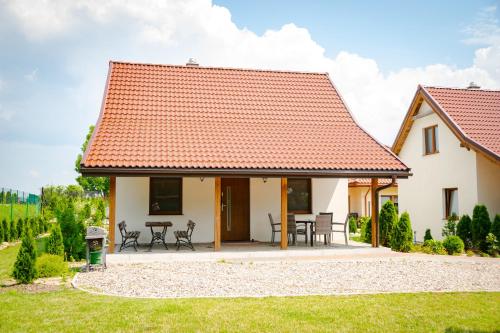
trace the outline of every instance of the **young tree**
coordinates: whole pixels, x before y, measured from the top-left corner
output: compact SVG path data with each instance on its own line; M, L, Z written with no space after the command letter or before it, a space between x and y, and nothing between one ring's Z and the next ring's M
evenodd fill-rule
M76 219L74 204L71 200L68 200L66 206L59 215L58 218L60 225L63 238L64 248L66 259L73 258L77 260L84 257L85 244L84 243L84 227L82 222Z
M442 230L442 235L443 237L454 236L456 235L456 229L457 221L459 220L458 216L454 213L452 215L448 217Z
M5 242L9 242L10 240L10 225L6 219L4 218L2 222L3 232L4 236L3 239Z
M24 228L24 224L25 224L23 219L21 218L19 218L17 224L17 238L21 239L22 237L23 232Z
M368 217L364 217L362 218L361 233L361 240L366 243L371 243L372 225L371 220L372 219Z
M84 190L89 191L99 191L103 193L103 194L107 196L109 192L109 177L83 177L81 174L80 167L82 156L85 152L90 139L94 130L94 126L93 125L89 127L89 131L83 144L81 148L81 153L77 157L75 164L75 171L80 174L76 179L79 184L81 185Z
M11 220L10 229L10 241L14 241L18 239L17 230L17 228L15 220L13 220L15 219Z
M37 221L33 218L30 218L28 222L28 220L26 220L26 223L29 224L31 231L34 237L38 236L40 234Z
M424 237L424 242L428 240L432 240L433 238L431 234L431 230L430 229L426 229Z
M1 222L0 223L0 245L4 240L4 234L3 225L4 225L3 221Z
M63 238L59 224L58 222L57 224L55 224L48 239L47 249L47 253L57 255L64 256L64 247Z
M487 209L484 205L476 205L473 210L472 225L472 239L474 247L479 248L480 250L485 252L487 250L486 237L490 231L491 224L489 216Z
M23 234L21 247L18 253L14 267L13 276L17 281L24 284L31 283L35 279L36 275L35 263L36 261L36 251L34 239L28 227Z
M404 212L401 216L395 228L393 228L393 232L391 238L391 249L400 252L408 252L412 249L413 241L412 243L413 237L413 231L412 231L410 218L408 213Z
M464 244L464 246L466 250L472 248L472 222L470 217L466 214L464 214L461 218L457 225L457 236L459 236L462 240Z
M491 228L491 232L496 238L500 243L500 214L496 214L492 225Z
M384 246L390 246L390 239L392 231L394 227L398 220L396 210L394 204L390 201L385 202L381 209L380 214L379 220L380 234L380 243Z

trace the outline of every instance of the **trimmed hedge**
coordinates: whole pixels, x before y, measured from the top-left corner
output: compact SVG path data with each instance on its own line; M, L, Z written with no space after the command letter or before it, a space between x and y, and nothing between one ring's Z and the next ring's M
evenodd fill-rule
M460 254L464 251L464 243L460 237L456 236L449 236L444 239L443 244L444 248L446 249L447 253L451 255Z

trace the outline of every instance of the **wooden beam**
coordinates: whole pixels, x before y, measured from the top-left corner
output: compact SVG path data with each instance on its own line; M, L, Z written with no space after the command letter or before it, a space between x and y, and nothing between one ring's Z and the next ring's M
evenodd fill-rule
M214 217L214 250L219 252L221 245L221 177L215 177L215 196L214 200L215 204L214 209L215 212Z
M115 237L116 215L116 176L110 176L109 200L109 222L108 229L109 227L108 234L109 238L108 251L110 253L114 253L115 241Z
M378 220L378 206L377 202L378 200L377 195L378 179L376 178L372 178L371 183L371 227L372 232L371 243L372 247L378 247L379 245L379 238L378 231L379 233Z
M281 245L281 249L287 249L288 245L287 222L287 192L288 194L287 178L282 176L281 181Z

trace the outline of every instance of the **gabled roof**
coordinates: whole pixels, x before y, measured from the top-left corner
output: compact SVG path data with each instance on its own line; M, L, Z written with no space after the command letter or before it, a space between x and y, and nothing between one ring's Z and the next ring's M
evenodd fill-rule
M351 187L371 187L371 179L369 178L350 178L348 182L348 186ZM388 185L392 183L392 179L383 178L378 180L378 185ZM398 187L398 183L394 183L393 187Z
M101 112L95 131L82 161L82 173L89 174L126 172L195 173L219 172L227 170L240 172L339 175L345 173L364 176L378 175L385 176L396 174L403 177L408 176L410 170L390 150L376 141L356 123L326 73L314 73L145 64L111 62Z
M447 88L435 87L424 87L419 85L414 98L393 145L393 151L398 155L413 123L413 118L424 99L457 137L464 147L471 148L485 155L495 161L500 162L500 91L492 90Z

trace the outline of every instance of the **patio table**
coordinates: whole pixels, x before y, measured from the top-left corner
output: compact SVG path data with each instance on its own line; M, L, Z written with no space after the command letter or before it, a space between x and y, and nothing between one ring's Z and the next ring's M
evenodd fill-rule
M173 226L172 222L168 221L164 221L162 222L145 222L145 226L150 228L152 236L152 239L148 251L151 251L154 243L157 242L161 242L165 247L168 251L168 247L165 241L166 231L167 233L167 228ZM162 231L154 231L153 229L154 227L163 228Z
M313 243L314 237L314 230L315 220L300 220L295 222L298 224L300 224L298 223L304 224L306 229L306 234L307 232L307 227L309 223L310 233L310 243L311 247L314 246L314 241ZM307 235L306 236L307 238Z

